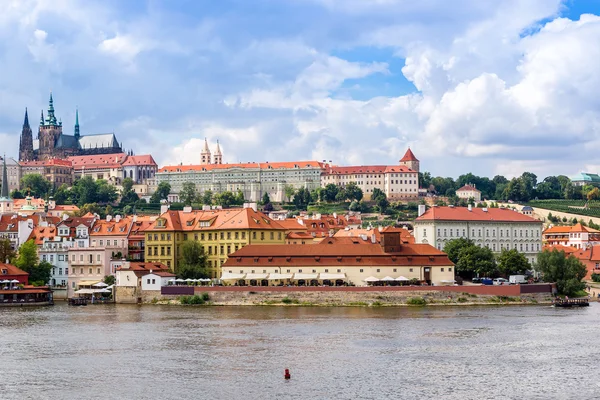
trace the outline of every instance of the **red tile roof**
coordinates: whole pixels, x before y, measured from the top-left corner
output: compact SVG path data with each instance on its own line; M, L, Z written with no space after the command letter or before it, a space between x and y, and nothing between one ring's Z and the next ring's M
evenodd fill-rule
M22 216L15 214L5 214L0 216L0 232L18 232L18 222L23 221L32 220L34 226L38 225L40 221L40 216L35 214L26 216Z
M11 276L28 276L29 274L12 264L0 263L0 280L4 280L8 279L6 277L10 275ZM7 272L6 274L2 274L3 270L6 270Z
M409 147L406 152L400 161L402 162L411 161L419 161L415 156Z
M72 162L72 164L75 169L92 168L116 168L120 166L127 156L125 153L116 153L118 154L95 155L78 156L74 156L68 157L68 160Z
M132 224L132 218L128 217L124 217L117 221L114 217L109 221L103 220L99 220L95 222L93 228L91 229L90 236L128 236L130 228Z
M449 266L453 264L443 252L427 244L403 244L399 253L385 253L382 247L378 244L340 244L334 243L317 245L251 245L243 247L229 256L228 260L224 263L222 268L245 266L279 266L283 267L295 265L300 266L361 266L384 265L408 265L423 266L430 265ZM344 240L353 238L340 238Z
M145 166L157 166L156 162L155 161L151 155L136 155L132 156L128 156L125 161L121 164L124 166L134 166L138 165Z
M542 222L531 217L508 209L498 208L489 208L485 212L483 208L473 208L470 212L467 207L445 207L435 206L430 208L422 215L415 220L418 221L436 220L441 221L475 221L498 222L507 222L540 223Z
M463 191L472 191L481 192L473 186L467 184L457 190L456 191L456 192Z
M72 167L73 165L71 161L67 159L50 159L46 161L44 165L47 166L57 166Z
M412 173L416 172L405 166L400 165L396 166L375 165L373 166L331 166L325 170L325 174L332 175L362 174L381 174L393 172L406 173Z
M170 272L164 271L157 271L159 272L153 271L152 274L162 277L175 277L176 275ZM150 273L149 271L148 273Z
M589 233L600 234L600 231L584 226L580 222L572 226L554 226L547 229L543 232L544 235L549 234L559 234L580 233Z
M34 240L36 245L42 245L45 239L53 240L57 235L57 231L56 227L52 226L42 227L44 226L36 226L29 236L28 240Z
M207 171L233 168L250 169L292 169L296 168L300 169L305 168L323 168L325 164L315 161L298 161L294 162L281 162L271 163L267 162L263 163L248 163L226 164L191 165L185 165L165 166L160 169L159 172L176 172L199 171Z

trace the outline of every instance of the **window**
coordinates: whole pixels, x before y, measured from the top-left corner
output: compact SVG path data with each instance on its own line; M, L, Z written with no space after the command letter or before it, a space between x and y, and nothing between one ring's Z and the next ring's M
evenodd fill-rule
M229 244L227 247L227 254L230 254L231 252L231 247Z
M231 232L227 232L227 240L230 240L231 238Z
M83 254L80 254L80 262L83 262L84 257Z
M92 268L89 268L89 273L91 276L92 272Z
M160 251L160 255L163 256L165 255L165 247L162 247L161 245Z
M397 272L397 269L395 268L394 267L393 272ZM338 270L338 272L339 272L339 271Z
M101 256L99 253L97 256L97 262L100 262L101 260Z
M362 269L360 269L359 272L362 273L365 271Z
M223 240L224 240L224 232L220 232L220 239Z
M445 228L444 230L443 233L444 231L444 236L447 236L447 231Z
M99 246L103 246L104 241L103 240L99 240Z
M68 275L68 268L65 268L65 275Z
M242 232L241 236L242 240L245 240L246 238L246 232Z
M450 237L454 236L453 235L453 229L450 229Z
M167 240L169 240L170 242L171 238L171 234L167 234Z
M380 271L380 269L375 270L379 273Z
M155 279L152 279L152 284L155 284Z
M203 241L205 240L205 234L203 233L201 233L200 237L202 242Z
M166 240L165 239L165 234L161 234L160 239L162 241Z
M113 243L114 246L118 246L118 241L116 240L114 240Z
M447 271L452 272L452 268L451 267L447 269L449 270Z
M167 256L170 256L171 254L171 247L169 246L166 247Z
M423 229L423 236L426 237L427 235L427 230L425 229Z
M212 240L212 233L209 233L208 236L208 240Z
M444 272L444 268L442 266L441 271L442 272Z
M149 277L147 280L147 284L150 284L151 281Z
M252 239L256 239L256 232L252 232Z
M80 274L83 274L83 268L80 268Z
M409 272L413 272L413 268L411 268L410 267Z
M223 255L224 253L224 246L221 245L220 248L220 255Z
M264 233L264 232L261 232L260 240L264 240L264 236L265 238Z

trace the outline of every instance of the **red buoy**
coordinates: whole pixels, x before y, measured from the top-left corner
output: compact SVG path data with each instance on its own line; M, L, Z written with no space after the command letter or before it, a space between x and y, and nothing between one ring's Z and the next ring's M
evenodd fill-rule
M291 373L290 375L289 369L285 369L284 378L284 379L289 380L291 377Z

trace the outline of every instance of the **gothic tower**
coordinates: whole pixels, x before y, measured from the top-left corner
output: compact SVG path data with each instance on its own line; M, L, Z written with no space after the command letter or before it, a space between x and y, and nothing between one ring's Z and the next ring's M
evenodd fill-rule
M211 153L208 146L207 140L205 137L205 142L204 147L201 153L201 165L206 165L211 164Z
M214 164L222 164L222 155L218 139L217 141L216 149L215 151L213 159L214 160Z
M55 148L56 143L59 137L62 133L62 122L58 122L55 116L52 93L50 93L49 106L45 122L43 119L43 112L38 133L39 147L37 158L39 160L44 160L53 158L60 155L56 153Z
M34 160L34 156L33 141L32 131L29 124L27 107L26 109L23 126L21 135L20 139L19 154L19 161L29 161Z
M78 115L78 109L76 109L76 119L74 129L74 136L78 141L80 138L80 129Z

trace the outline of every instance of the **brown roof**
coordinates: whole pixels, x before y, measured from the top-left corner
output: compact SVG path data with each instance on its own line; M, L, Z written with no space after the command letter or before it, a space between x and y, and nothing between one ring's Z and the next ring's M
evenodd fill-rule
M584 233L582 232L600 234L600 231L584 226L580 222L572 226L554 226L547 229L542 234L558 234L579 233Z
M376 165L374 166L332 166L326 170L326 174L336 175L357 174L380 174L392 172L405 172L409 173L414 171L407 167L399 165L397 166Z
M155 275L163 277L175 277L176 275L170 272L164 271L153 271L152 273Z
M28 273L11 264L1 263L0 264L0 280L4 280L3 276L10 275L16 275L14 276L23 275L29 275ZM7 274L2 274L1 271L6 269L7 270Z
M357 229L340 230L335 233L334 237L348 237L361 238L361 236L367 236L366 242L370 242L374 233L376 242L380 242L381 237L381 233L378 228L370 229L362 229ZM401 236L402 243L409 244L415 243L415 239L407 229L401 228L391 227L387 227L382 230L382 232L399 232Z
M396 253L385 253L380 244L358 244L302 245L252 245L246 246L230 255L227 261L223 264L223 268L242 266L279 266L284 267L289 265L308 266L324 265L331 266L411 265L419 266L430 265L453 265L445 253L427 244L405 244L401 246L401 251Z
M485 212L483 208L473 208L470 212L467 207L445 207L435 206L430 208L422 215L415 220L418 221L429 220L452 221L476 221L499 222L509 222L540 223L542 222L529 216L508 209L498 208L488 208Z
M127 156L125 153L119 153L117 154L93 155L78 156L74 156L68 157L68 160L72 162L74 169L93 168L116 168L120 166Z
M279 224L288 231L297 232L307 231L308 228L306 226L299 223L298 222L296 218L287 218L289 219L281 220L276 220L278 224Z
M285 228L277 221L271 219L261 212L255 211L251 208L232 208L234 209L212 210L197 210L189 212L179 211L168 211L160 216L146 231L187 231L253 229L260 230L285 230ZM165 222L165 228L157 227L163 221Z
M34 240L37 246L43 244L45 238L46 239L53 240L56 235L57 237L57 228L53 226L45 226L47 227L40 226L36 226L29 236L28 240Z
M400 161L402 162L411 161L419 161L415 156L413 152L412 152L410 148L408 148L406 152Z
M156 162L155 161L151 155L136 155L132 156L128 156L125 161L121 164L124 166L134 166L138 165L149 166L147 165L153 166L157 166Z
M40 216L36 214L25 216L21 216L17 214L5 214L0 216L0 232L18 232L18 221L26 221L30 219L33 221L34 226L38 225L40 221Z
M465 191L472 191L481 192L473 186L467 184L457 190L456 191L456 192Z
M129 233L129 239L143 239L145 230L149 228L152 224L156 218L148 216L138 216L135 222L133 222L131 229Z
M165 264L158 262L130 262L128 268L118 267L117 270L123 270L140 271L149 272L150 270L155 271L168 271L169 269Z
M560 245L544 245L542 249L543 250L547 250L551 251L555 249L559 251L563 251L567 254L569 254L574 253L578 251L578 249L573 247Z

